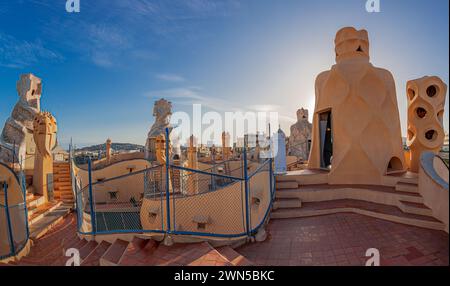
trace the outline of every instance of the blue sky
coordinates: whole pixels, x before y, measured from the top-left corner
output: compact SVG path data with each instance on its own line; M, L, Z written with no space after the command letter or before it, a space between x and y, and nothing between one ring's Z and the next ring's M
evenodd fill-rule
M31 72L43 79L42 107L55 115L58 121L60 142L66 146L72 136L77 145L103 143L109 136L115 142L130 142L143 144L153 120L152 113L153 102L162 97L172 100L174 110L191 111L193 103L201 103L218 111L249 110L274 110L280 112L282 128L287 131L295 119L295 111L301 107L308 107L312 116L314 104L314 83L316 75L334 65L334 37L337 30L345 25L368 29L371 43L371 60L374 65L390 70L395 77L403 133L406 134L406 81L427 75L437 75L449 84L449 0L381 0L381 12L369 14L365 9L365 0L228 0L159 0L81 0L81 13L71 15L65 11L65 0L12 0L0 2L0 126L6 120L17 100L15 84L20 74ZM447 99L446 108L447 117L449 112ZM448 132L448 120L444 126Z

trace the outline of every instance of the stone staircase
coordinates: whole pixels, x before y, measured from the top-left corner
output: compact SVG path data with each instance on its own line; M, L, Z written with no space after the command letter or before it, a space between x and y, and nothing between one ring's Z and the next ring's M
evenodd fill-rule
M56 200L60 200L65 204L71 204L73 205L75 201L73 193L70 172L70 164L67 162L55 162L53 165L54 178L53 176L54 184L54 195Z
M44 196L34 193L34 189L32 185L32 176L27 176L26 181L27 186L26 189L26 199L28 218L28 222L30 234L30 239L36 239L46 234L49 229L54 225L61 221L72 209L72 205L68 205L61 201L46 202Z
M16 262L11 262L7 265L26 266L64 266L69 258L65 256L65 251L70 248L78 249L80 253L81 266L203 266L250 266L254 264L230 247L224 246L216 248L206 242L186 244L176 244L172 246L168 246L144 236L140 237L134 237L131 242L120 239L116 239L113 243L104 241L100 243L79 238L76 231L76 215L70 214L38 240L34 244L29 255Z
M290 179L285 177L277 177L277 188L273 211L271 215L271 219L297 218L347 212L356 213L399 223L437 230L444 230L445 225L433 216L431 209L426 206L418 189L418 179L409 177L400 178L394 187L353 185L343 185L331 186L324 183L317 177L309 181L307 175L302 182L297 175Z

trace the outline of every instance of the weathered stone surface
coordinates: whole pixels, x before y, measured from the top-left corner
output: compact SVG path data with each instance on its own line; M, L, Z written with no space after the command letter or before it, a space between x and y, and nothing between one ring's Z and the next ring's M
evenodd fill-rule
M41 79L31 74L23 74L20 78L16 86L19 97L19 100L15 106L10 116L5 123L0 139L0 161L7 163L16 162L21 158L25 158L27 148L25 139L27 135L27 133L31 135L33 132L33 122L35 115L40 112L40 101L42 89Z
M394 78L390 72L384 69L374 67L370 62L368 33L364 30L357 30L351 26L338 31L335 41L336 63L330 70L322 73L316 79L316 91L315 112L313 122L312 144L308 167L312 169L329 168L328 184L347 184L378 185L382 184L383 177L391 171L401 172L405 170L404 157L401 135L401 129Z
M312 124L308 120L308 110L302 108L297 111L297 122L291 126L290 131L288 155L291 156L296 156L298 159L307 160L309 155L309 145L308 140L311 140Z
M47 201L50 201L54 198L48 193L50 184L52 183L48 181L49 174L53 174L53 162L52 151L51 151L56 144L57 125L56 120L49 112L40 112L35 117L33 124L33 134L36 145L36 152L34 168L33 183L36 193L44 196Z
M172 103L164 99L159 99L161 100L156 101L154 105L153 112L153 116L155 117L155 121L150 130L147 137L145 150L145 154L146 158L152 160L156 160L156 138L161 135L165 135L166 128L171 128L170 123L170 117L172 114Z
M410 171L418 173L421 154L426 151L431 151L436 154L441 150L445 139L444 126L444 109L447 91L447 86L438 76L427 76L419 79L412 80L407 82L408 116L408 130L407 145L410 147L409 166Z

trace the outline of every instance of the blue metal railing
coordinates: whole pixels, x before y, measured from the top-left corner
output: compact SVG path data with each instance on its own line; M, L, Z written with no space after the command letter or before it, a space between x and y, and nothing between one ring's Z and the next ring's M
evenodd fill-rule
M88 174L89 185L81 189L76 189L76 206L78 214L78 231L83 234L93 235L123 233L159 233L229 238L248 236L254 235L266 222L273 204L274 190L273 158L267 159L260 163L248 163L246 147L241 158L242 177L236 177L229 174L215 173L215 167L205 170L196 170L170 163L169 140L166 140L165 164L99 181L94 183L92 179L94 171L89 167ZM192 227L192 222L185 223L192 218L187 218L186 210L193 210L193 214L202 214L205 209L214 214L221 220L221 231L216 231L204 228L208 221L204 218L205 222L200 219L196 228ZM267 179L267 183L262 187L266 200L262 209L257 213L252 212L252 206L253 202L251 198L257 190L253 190L253 180ZM223 211L223 205L198 204L203 200L201 196L215 192L216 204L222 204L230 196L234 196L233 202L240 200L239 205L225 207L225 213L221 213L217 216L217 211ZM153 203L148 216L160 217L160 222L154 219L155 227L141 226L141 209L148 200ZM135 199L134 188L141 191L141 201ZM197 184L195 190L189 189L188 180ZM127 190L122 193L116 189L118 185ZM86 222L91 228L81 228ZM183 183L182 177L190 178ZM169 133L166 129L166 138L169 138ZM243 224L239 223L241 215ZM255 224L251 223L254 218ZM215 221L216 225L220 222Z
M1 260L15 256L25 247L28 242L29 238L28 215L26 204L26 193L24 183L24 178L22 178L23 173L19 173L19 177L16 177L17 181L21 187L21 195L23 195L23 202L12 205L10 203L11 198L9 196L9 185L5 182L0 183L0 188L3 192L3 204L0 203L0 220L4 222L2 225L5 229L0 229L1 239L7 242L8 250L0 248L0 260Z

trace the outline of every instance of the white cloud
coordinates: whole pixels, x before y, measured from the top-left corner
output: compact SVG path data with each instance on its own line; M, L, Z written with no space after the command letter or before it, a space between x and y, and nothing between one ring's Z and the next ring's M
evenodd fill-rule
M39 63L42 61L60 61L64 58L59 53L46 48L40 40L31 41L27 40L19 40L14 37L0 32L0 66L12 68L22 68Z
M182 105L190 105L198 103L205 107L215 110L220 111L233 111L241 109L231 103L232 102L208 95L208 96L205 95L202 88L194 86L188 86L190 87L170 88L172 89L159 90L151 91L145 94L145 96L153 99L160 98L166 98L174 101L174 103Z

